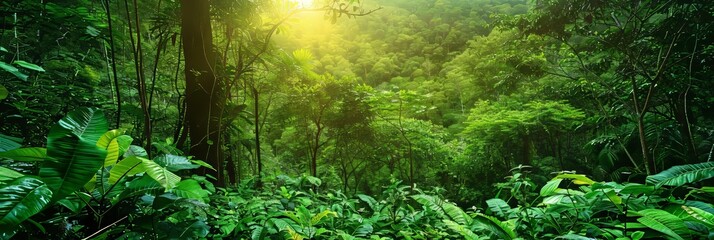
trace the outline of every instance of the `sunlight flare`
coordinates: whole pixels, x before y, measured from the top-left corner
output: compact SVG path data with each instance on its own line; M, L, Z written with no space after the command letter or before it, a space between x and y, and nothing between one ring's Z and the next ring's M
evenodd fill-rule
M308 8L313 6L313 0L291 0L294 2L298 3L298 7L301 8Z

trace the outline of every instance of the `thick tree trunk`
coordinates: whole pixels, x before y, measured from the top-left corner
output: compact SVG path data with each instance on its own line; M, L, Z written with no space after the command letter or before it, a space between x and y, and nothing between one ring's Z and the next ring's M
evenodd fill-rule
M225 103L225 85L216 75L214 71L215 60L215 54L212 47L212 34L209 10L209 1L181 0L182 26L182 38L185 61L186 91L186 117L191 145L189 153L197 159L204 160L215 168L217 172L202 167L197 174L215 174L217 186L224 186L223 161L223 155L221 151L221 117Z

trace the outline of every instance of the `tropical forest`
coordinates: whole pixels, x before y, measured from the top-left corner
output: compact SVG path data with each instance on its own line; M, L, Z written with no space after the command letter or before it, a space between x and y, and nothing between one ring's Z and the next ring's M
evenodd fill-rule
M296 240L567 239L571 240L714 239L714 0L0 0L0 239L289 239Z

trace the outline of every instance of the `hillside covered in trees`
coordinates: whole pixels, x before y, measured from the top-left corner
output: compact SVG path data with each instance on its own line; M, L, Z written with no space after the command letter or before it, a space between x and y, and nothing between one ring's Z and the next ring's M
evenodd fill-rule
M0 239L585 239L714 239L714 1L606 0L186 0L74 0L52 1L4 0L0 2Z

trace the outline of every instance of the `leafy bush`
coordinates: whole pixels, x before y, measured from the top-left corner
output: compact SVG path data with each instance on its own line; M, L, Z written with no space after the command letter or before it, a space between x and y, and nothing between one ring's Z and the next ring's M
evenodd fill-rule
M188 217L183 215L205 206L209 193L200 184L210 188L207 180L196 177L182 180L176 173L186 169L193 169L206 164L179 156L167 154L148 160L144 149L131 144L132 138L123 134L121 130L107 131L107 123L101 111L92 109L81 109L70 113L51 128L47 141L47 148L20 148L19 139L7 137L0 138L0 158L5 159L0 170L0 226L2 239L9 238L17 234L27 237L58 234L54 230L63 229L60 234L71 238L101 235L108 236L115 235L127 228L133 229L126 234L138 233L160 237L172 236L177 226L193 230L178 233L206 236L208 228L200 217ZM148 217L154 227L142 228L147 226L140 221ZM48 225L52 227L53 231L45 231ZM111 232L105 227L113 227Z
M539 189L524 170L529 167L522 166L505 182L494 185L500 190L496 197L485 202L487 209L471 208L465 210L443 198L440 188L428 191L401 185L401 181L392 180L377 197L360 194L348 196L340 191L319 189L323 181L312 176L290 177L282 175L274 178L259 189L254 188L255 182L248 179L236 187L216 189L207 177L192 175L188 171L204 166L209 167L206 163L185 157L169 144L153 144L162 153L150 160L143 148L131 144L133 139L120 130L107 131L107 124L101 111L90 109L82 109L70 113L50 129L46 148L35 147L21 148L21 140L0 134L0 227L3 240L15 236L24 238L57 236L65 238L99 237L110 238L202 239L207 238L258 239L576 239L639 239L656 238L681 239L712 238L714 232L714 187L700 186L702 181L713 177L714 162L677 166L648 177L645 184L635 183L597 182L584 175L571 172L560 172Z

